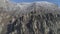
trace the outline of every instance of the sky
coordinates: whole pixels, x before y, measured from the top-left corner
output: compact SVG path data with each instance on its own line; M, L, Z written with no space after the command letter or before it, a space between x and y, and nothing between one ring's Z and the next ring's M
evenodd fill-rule
M11 0L9 1L18 3L25 2L30 2L41 1L46 1L51 2L58 5L59 7L60 5L60 0Z

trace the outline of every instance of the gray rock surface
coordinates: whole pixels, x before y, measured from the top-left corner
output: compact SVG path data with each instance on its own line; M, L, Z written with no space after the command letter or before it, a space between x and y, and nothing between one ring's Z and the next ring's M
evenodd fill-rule
M60 34L60 7L59 7L56 5L52 3L44 1L40 2L26 3L12 3L8 1L5 0L4 2L4 0L0 0L0 34Z

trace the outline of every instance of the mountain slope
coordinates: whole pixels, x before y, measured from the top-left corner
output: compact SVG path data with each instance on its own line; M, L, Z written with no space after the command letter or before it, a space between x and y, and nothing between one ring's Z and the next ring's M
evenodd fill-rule
M3 2L5 1L4 0L0 1L0 34L60 34L60 8L56 5L52 3L44 1L39 2L25 3L14 3L7 1Z

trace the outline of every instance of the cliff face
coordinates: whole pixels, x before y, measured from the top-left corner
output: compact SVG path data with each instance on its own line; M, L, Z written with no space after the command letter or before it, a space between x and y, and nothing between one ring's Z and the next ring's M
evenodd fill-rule
M31 12L29 13L25 15L25 14L18 17L19 18L13 17L11 18L13 19L9 18L12 19L7 22L9 23L5 23L5 27L4 25L1 33L2 34L10 34L8 33L15 34L60 34L60 14L47 13L39 14L35 12Z
M24 3L16 4L12 3L12 5L10 2L6 1L5 5L2 1L1 3L2 3L0 7L0 34L60 34L60 8L54 4L53 3L45 2L40 2L28 3ZM5 7L4 8L4 6L5 6Z

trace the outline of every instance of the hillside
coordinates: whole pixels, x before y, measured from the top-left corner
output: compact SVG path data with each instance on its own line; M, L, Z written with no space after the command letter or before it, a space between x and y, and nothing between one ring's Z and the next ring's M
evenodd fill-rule
M14 3L10 2L7 0L3 1L5 0L0 0L0 34L60 34L60 7L58 7L58 5L48 2L44 1L39 2L25 3Z

